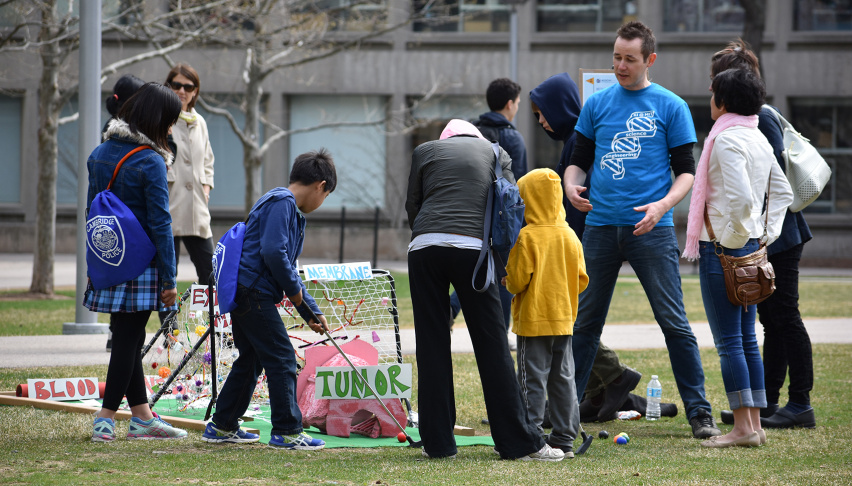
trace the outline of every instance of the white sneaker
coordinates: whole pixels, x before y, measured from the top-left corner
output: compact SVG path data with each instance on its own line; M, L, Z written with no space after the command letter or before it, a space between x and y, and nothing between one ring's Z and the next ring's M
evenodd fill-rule
M531 461L535 460L540 461L548 461L557 462L562 460L566 455L561 450L553 448L546 444L538 451L530 454L529 455L518 458L518 460L525 461Z

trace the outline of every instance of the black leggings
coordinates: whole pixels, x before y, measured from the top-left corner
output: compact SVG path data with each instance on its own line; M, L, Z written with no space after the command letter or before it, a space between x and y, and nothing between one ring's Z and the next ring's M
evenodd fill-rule
M103 401L103 409L118 410L123 397L127 397L128 405L132 407L148 402L144 378L144 373L141 355L141 350L145 341L145 327L152 311L142 311L133 313L114 313L110 315L110 329L112 333L112 346Z

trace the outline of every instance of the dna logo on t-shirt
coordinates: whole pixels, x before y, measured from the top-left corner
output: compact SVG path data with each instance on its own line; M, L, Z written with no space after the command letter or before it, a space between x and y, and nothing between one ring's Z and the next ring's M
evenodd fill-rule
M613 180L619 180L624 177L626 170L624 164L625 159L637 159L641 152L641 138L651 138L655 136L657 130L654 118L654 111L633 112L626 122L628 130L616 133L611 144L613 151L602 156L600 165L602 170L611 170Z

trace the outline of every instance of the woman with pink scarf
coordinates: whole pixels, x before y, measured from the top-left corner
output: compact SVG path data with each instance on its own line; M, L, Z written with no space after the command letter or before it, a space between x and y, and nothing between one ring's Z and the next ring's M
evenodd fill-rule
M766 436L760 425L759 409L767 405L762 362L755 332L756 304L745 307L735 305L728 301L722 267L716 252L734 256L744 256L757 250L761 243L770 244L779 236L786 209L792 201L792 191L766 139L758 129L758 113L764 102L765 88L760 78L748 70L729 69L714 76L711 87L711 115L715 123L705 143L697 169L688 219L687 240L684 257L693 260L700 257L699 272L704 306L720 359L726 394L734 416L734 428L725 435L713 437L701 444L706 447L757 446L766 442ZM705 209L716 238L712 240L705 224Z

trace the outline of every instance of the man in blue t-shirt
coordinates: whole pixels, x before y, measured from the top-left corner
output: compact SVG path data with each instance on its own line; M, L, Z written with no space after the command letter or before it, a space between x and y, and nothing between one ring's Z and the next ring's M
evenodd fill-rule
M697 343L685 314L679 269L679 250L672 219L672 208L686 196L693 184L695 167L692 150L696 137L689 109L683 100L661 86L651 83L647 74L657 57L654 33L641 22L628 22L618 30L613 53L613 68L619 84L592 95L584 105L576 126L577 142L563 179L567 198L574 207L587 213L583 243L590 285L580 297L573 342L578 394L586 387L619 271L624 261L629 262L643 286L655 316L665 336L674 375L694 436L704 438L721 434L712 417L710 403L705 399L704 376ZM592 166L589 200L582 197L584 179Z

